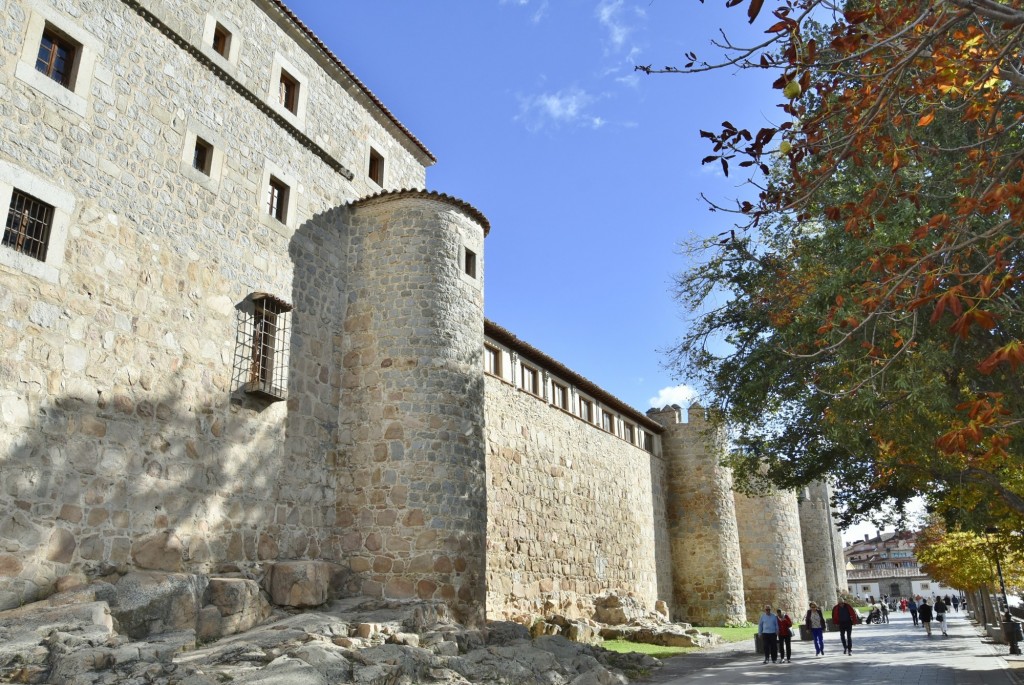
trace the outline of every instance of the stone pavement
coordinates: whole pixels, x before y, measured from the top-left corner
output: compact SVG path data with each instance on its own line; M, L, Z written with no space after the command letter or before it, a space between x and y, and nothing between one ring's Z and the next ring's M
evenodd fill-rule
M794 640L792 664L762 664L763 656L753 654L753 640L713 652L667 660L664 668L642 683L646 685L693 685L697 684L732 685L749 685L788 682L804 685L830 685L859 682L907 685L1018 685L1022 682L1013 676L1022 672L1010 670L1003 655L1007 649L982 637L964 614L950 614L948 637L943 637L933 623L933 635L929 638L921 627L914 627L909 615L895 612L889 624L855 626L853 632L853 655L844 655L838 632L825 633L825 656L815 657L813 643Z

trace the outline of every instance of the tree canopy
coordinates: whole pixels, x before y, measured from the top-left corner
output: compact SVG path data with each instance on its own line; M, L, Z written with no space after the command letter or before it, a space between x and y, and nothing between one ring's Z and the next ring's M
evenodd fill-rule
M677 281L679 298L695 316L671 359L677 370L703 384L734 429L736 450L732 459L741 483L753 488L762 479L790 487L834 475L846 522L923 493L950 519L975 528L1006 517L1024 522L1024 252L1024 72L1024 9L992 0L774 0L726 0L726 6L745 6L750 23L767 17L764 42L748 47L734 45L723 30L717 63L688 52L681 66L637 68L648 73L691 73L729 66L764 70L779 93L780 122L752 131L725 121L719 130L701 132L713 148L703 162L742 172L753 192L734 207L712 206L737 213L737 229L688 247L696 259Z

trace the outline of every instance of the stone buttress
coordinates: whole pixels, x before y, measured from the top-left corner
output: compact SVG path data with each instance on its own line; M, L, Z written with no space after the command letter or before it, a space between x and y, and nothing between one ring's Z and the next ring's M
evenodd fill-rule
M724 439L722 433L705 419L705 410L695 402L689 409L689 421L683 424L677 405L649 411L648 415L667 428L661 439L666 466L666 502L673 571L673 617L700 625L725 625L745 621L744 582L741 566L740 542L732 490L732 472L720 463Z
M473 208L447 196L425 191L397 191L354 202L349 213L348 301L342 334L344 339L341 421L342 456L337 467L337 522L343 537L343 554L355 577L355 587L361 594L396 599L438 599L449 603L464 622L481 621L484 607L486 508L484 476L483 325L482 251L487 222ZM466 250L473 254L473 275L467 274Z
M801 492L799 505L800 523L809 599L825 609L833 607L838 600L838 588L846 589L845 561L841 552L842 543L834 524L830 502L830 492L827 483L819 481L810 485Z

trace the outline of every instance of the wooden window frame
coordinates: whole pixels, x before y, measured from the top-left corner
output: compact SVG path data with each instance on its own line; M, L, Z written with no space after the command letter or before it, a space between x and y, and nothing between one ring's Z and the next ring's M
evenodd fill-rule
M622 436L624 440L625 440L631 444L635 444L635 440L636 430L634 425L630 423L623 421L623 432Z
M280 72L279 87L279 101L280 105L293 114L297 115L298 113L300 82L286 70L283 67Z
M601 425L602 429L611 434L615 435L615 416L614 414L602 409L601 412Z
M528 365L520 363L520 387L523 391L535 396L540 396L540 374L538 369ZM530 377L530 388L526 387L526 379Z
M6 247L41 262L46 262L53 225L55 207L32 195L15 188L13 191L1 243Z
M207 176L210 176L212 167L214 153L214 149L213 145L201 137L197 135L193 154L192 167Z
M369 154L368 177L379 186L383 187L384 183L384 156L371 146Z
M225 27L220 22L216 22L213 33L211 48L218 54L228 60L231 48L231 44L233 33Z
M502 366L501 351L499 348L485 344L484 347L484 369L486 373L500 378L502 374Z
M288 216L288 203L290 192L290 187L285 183L275 176L271 174L267 189L267 213L273 218L282 223L286 223Z
M566 411L569 409L569 401L570 395L568 386L562 384L552 380L551 385L552 389L551 396L551 405Z
M594 409L594 403L587 399L580 397L578 400L578 415L580 419L588 423L593 423Z
M36 60L36 70L68 90L74 90L74 78L77 61L81 53L82 46L51 26L47 24L42 35ZM66 52L64 59L65 69L62 73L57 71L57 63L61 48ZM47 50L46 41L50 43L47 54L44 58L44 50Z

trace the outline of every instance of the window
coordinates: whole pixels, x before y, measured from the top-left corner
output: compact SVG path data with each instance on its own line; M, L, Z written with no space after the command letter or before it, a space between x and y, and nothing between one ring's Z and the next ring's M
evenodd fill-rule
M197 136L193 155L192 166L197 170L208 176L210 175L213 156L213 146L208 142Z
M567 387L559 383L552 381L551 388L551 404L561 409L565 410L569 410L569 393Z
M476 253L466 248L465 253L465 257L464 270L467 275L473 278L476 278Z
M614 415L606 411L602 410L601 415L602 425L602 429L610 433L615 433L615 424Z
M370 179L380 186L384 185L384 159L381 154L371 147L370 150L368 175Z
M282 69L280 74L279 87L279 103L286 109L294 114L298 113L299 82L286 71Z
M592 402L581 397L579 400L579 417L586 422L593 422L593 404Z
M654 436L650 433L646 431L642 431L642 448L650 453L654 454Z
M535 395L539 395L538 370L523 364L521 367L521 389Z
M268 184L267 205L268 214L284 224L287 220L287 208L289 189L287 185L274 176L271 176Z
M286 380L287 348L289 331L288 315L292 308L291 305L275 297L264 293L255 293L252 297L253 306L248 377L245 387L246 392L277 400L286 399Z
M230 51L232 34L221 23L217 22L214 31L212 43L212 49L223 57L228 58Z
M635 440L635 427L631 424L623 422L623 439L624 439L631 444L634 444Z
M76 56L78 52L78 47L68 39L60 35L48 25L43 33L36 62L37 70L66 88L73 89L72 73Z
M486 373L500 377L501 375L501 354L500 350L489 345L485 345L484 350L484 369Z
M50 238L54 207L43 202L32 196L15 189L13 193L2 240L2 245L40 261L45 262Z

